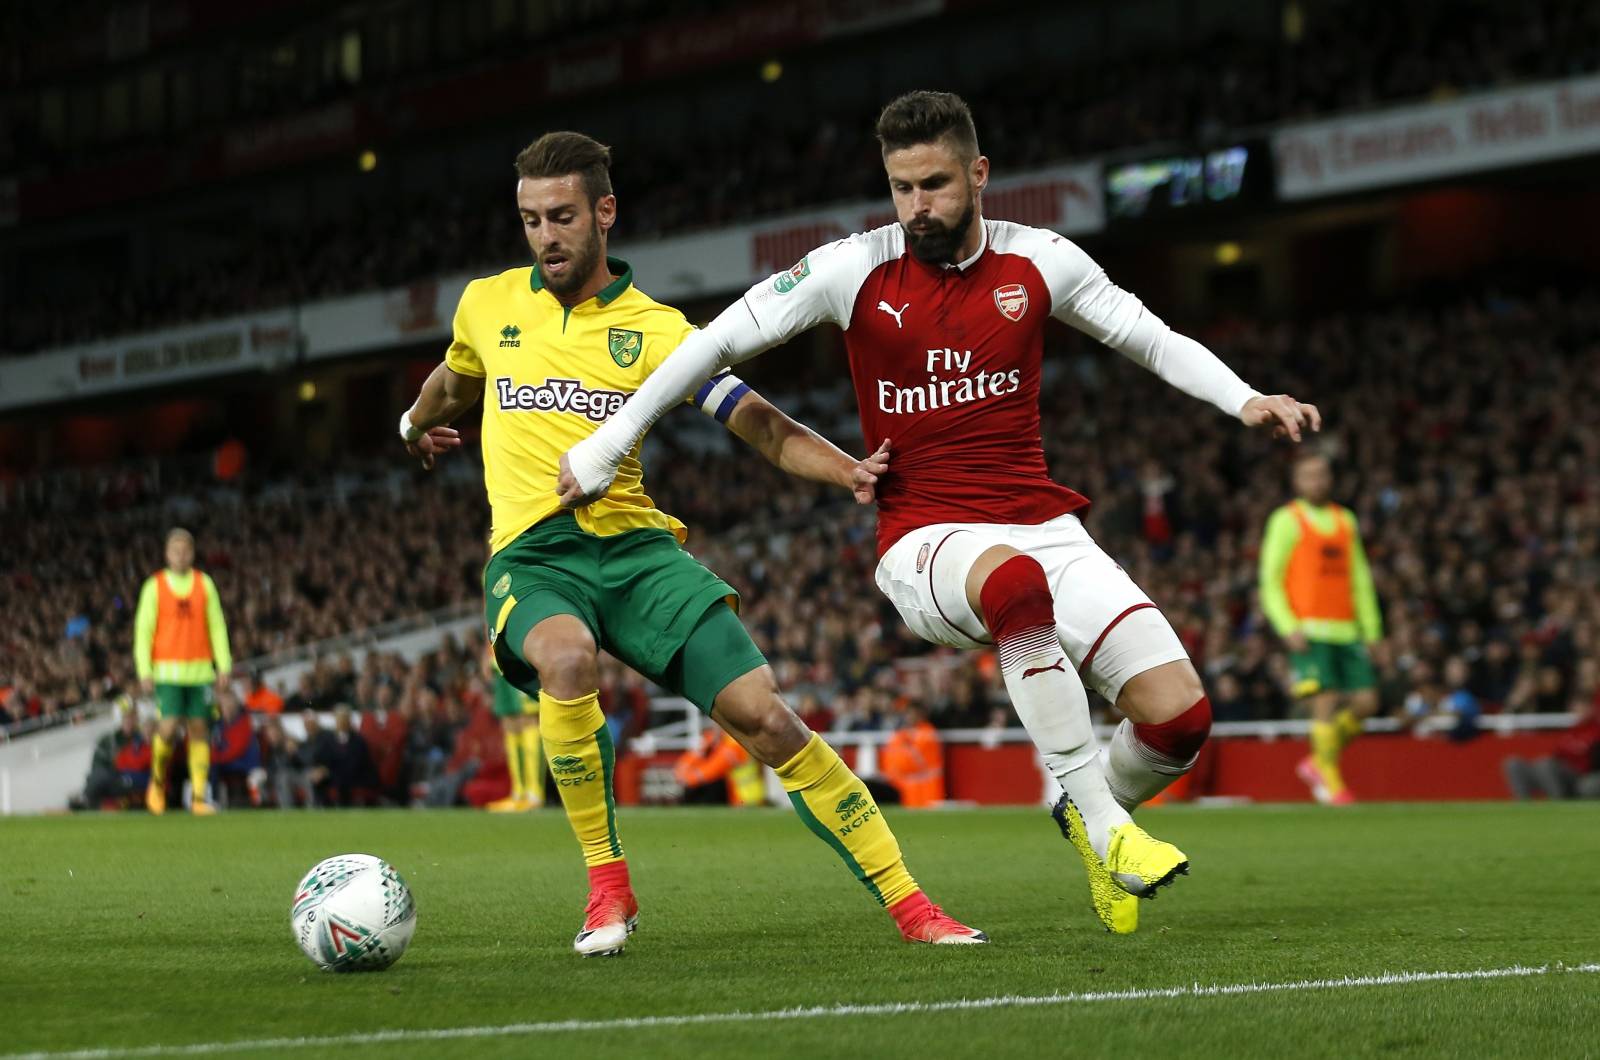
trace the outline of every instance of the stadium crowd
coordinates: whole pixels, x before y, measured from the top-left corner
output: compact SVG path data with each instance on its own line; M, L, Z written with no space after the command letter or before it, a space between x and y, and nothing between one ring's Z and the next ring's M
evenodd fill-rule
M1321 401L1329 427L1311 442L1334 458L1339 498L1359 515L1388 630L1376 653L1385 709L1409 717L1455 714L1465 735L1481 711L1584 711L1600 692L1600 428L1582 411L1600 402L1600 296L1550 290L1524 297L1489 293L1289 324L1221 323L1200 334L1251 381ZM25 519L0 589L6 668L0 679L0 720L44 713L128 687L129 599L157 560L162 531L174 521L188 522L199 536L199 565L215 574L239 659L450 604L469 607L479 598L484 506L472 461L458 460L430 478L399 470L397 461L363 480L352 468L305 482L134 506L120 513L41 512ZM1283 718L1290 710L1284 654L1262 619L1256 597L1256 553L1267 514L1287 498L1288 449L1242 428L1066 332L1047 354L1044 443L1055 475L1093 498L1088 527L1162 607L1203 673L1220 720ZM744 594L743 616L798 709L817 729L862 730L892 725L908 702L921 702L939 727L1006 724L1004 698L990 659L933 649L912 636L873 586L873 514L739 453L690 452L668 419L650 459L653 496L693 528L689 547ZM324 661L290 697L290 706L350 704L364 718L390 687L394 703L439 690L391 661L377 676ZM834 423L842 412L819 384L792 411L819 426Z
M987 151L1004 173L1067 158L1149 144L1206 142L1270 123L1401 101L1440 97L1524 81L1600 70L1600 9L1581 0L1542 0L1521 4L1402 5L1361 0L1339 6L1338 17L1306 18L1286 49L1274 41L1244 42L1223 37L1208 49L1068 66L1007 70L1003 78L966 87ZM288 227L245 217L234 252L206 260L175 260L106 283L107 297L85 301L68 288L37 290L5 307L8 347L15 352L53 347L131 331L398 285L455 270L483 268L525 256L499 173L485 173L481 183L416 196L377 184L355 209ZM882 196L883 176L872 133L878 100L788 129L761 111L734 136L721 127L693 136L618 150L614 177L625 202L619 235L629 240L762 217L831 201Z

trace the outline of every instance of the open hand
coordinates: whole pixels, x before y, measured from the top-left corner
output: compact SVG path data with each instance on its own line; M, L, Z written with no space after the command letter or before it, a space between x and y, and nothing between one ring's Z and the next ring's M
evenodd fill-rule
M1239 417L1245 425L1251 427L1271 425L1274 438L1287 437L1297 443L1301 441L1303 429L1309 427L1314 433L1321 430L1321 416L1316 406L1300 402L1286 394L1258 396L1247 402L1240 411Z
M458 430L445 426L436 426L423 433L415 441L406 443L406 449L412 456L420 458L423 469L429 470L433 467L435 458L462 445Z

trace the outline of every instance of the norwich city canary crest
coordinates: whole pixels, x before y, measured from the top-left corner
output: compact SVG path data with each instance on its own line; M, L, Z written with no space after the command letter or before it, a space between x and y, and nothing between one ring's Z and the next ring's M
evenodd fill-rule
M609 351L613 359L620 367L627 368L632 366L639 358L642 352L643 342L642 332L614 327L609 329L608 336Z
M509 573L505 573L499 578L493 587L492 592L493 596L498 599L502 599L509 593L510 587L510 582Z

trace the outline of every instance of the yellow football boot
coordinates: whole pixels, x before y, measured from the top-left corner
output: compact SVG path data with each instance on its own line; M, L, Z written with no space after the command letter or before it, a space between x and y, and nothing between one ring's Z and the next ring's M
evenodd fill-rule
M1106 870L1121 890L1141 898L1153 898L1157 889L1169 884L1179 875L1189 873L1189 863L1186 855L1172 844L1155 839L1132 821L1113 830L1108 847Z
M147 787L146 798L146 804L148 812L158 816L164 814L166 809L166 795L164 787L152 781Z
M1130 934L1136 930L1138 921L1138 898L1116 884L1102 859L1094 851L1078 809L1064 793L1052 809L1052 814L1064 837L1076 848L1084 863L1088 876L1091 900L1095 913L1108 931L1119 934Z

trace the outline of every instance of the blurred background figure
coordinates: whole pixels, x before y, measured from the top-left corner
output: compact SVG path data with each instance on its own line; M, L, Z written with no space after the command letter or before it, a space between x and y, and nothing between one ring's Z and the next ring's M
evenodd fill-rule
M1573 710L1579 719L1576 725L1563 732L1553 754L1532 760L1513 756L1504 760L1503 767L1508 788L1514 797L1521 800L1533 799L1538 793L1551 800L1579 798L1589 799L1600 798L1600 701L1589 700L1573 703Z
M709 726L701 733L700 746L682 752L674 766L674 776L683 787L683 803L740 806L758 806L766 803L765 784L762 767L731 735L714 726Z
M940 736L930 721L926 710L920 703L912 702L902 712L899 724L879 753L879 772L898 791L900 804L909 808L926 808L943 802L946 796L943 748Z

